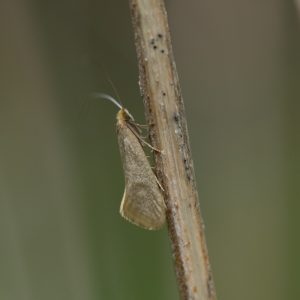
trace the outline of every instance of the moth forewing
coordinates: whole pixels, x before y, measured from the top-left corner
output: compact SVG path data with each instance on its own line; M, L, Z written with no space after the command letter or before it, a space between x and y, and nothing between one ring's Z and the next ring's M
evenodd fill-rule
M125 178L125 188L123 197L120 208L120 212L123 217L134 224L146 229L153 230L160 229L165 222L165 203L159 187L157 183L157 179L146 156L139 140L128 124L128 118L132 119L123 108L117 113L117 130L120 152L122 160Z

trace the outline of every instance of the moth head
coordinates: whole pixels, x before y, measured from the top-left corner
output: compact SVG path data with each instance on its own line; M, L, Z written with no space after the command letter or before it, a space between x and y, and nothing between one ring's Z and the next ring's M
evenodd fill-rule
M104 93L93 93L93 96L97 98L102 98L110 101L116 105L120 110L117 115L117 120L120 121L134 122L134 118L133 117L126 108L125 108L115 99L109 95Z
M134 124L134 119L132 115L131 115L127 109L122 107L117 114L117 120L122 123L122 122L126 122L130 123L133 122Z

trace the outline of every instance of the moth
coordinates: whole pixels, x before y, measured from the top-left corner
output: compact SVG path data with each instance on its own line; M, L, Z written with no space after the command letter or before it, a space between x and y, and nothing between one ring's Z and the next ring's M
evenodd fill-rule
M130 222L142 228L150 230L158 230L165 224L165 214L166 208L159 183L157 178L153 171L143 148L142 143L153 149L155 149L142 139L137 125L132 116L122 105L109 95L103 94L96 94L100 97L111 101L120 108L116 116L117 121L116 126L118 141L124 173L125 181L125 187L123 196L120 207L120 215Z

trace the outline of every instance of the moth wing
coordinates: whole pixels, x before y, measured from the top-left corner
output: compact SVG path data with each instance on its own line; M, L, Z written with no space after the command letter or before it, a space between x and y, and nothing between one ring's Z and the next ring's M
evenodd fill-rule
M161 194L157 194L153 191L153 187L151 187L147 184L138 182L126 186L121 204L120 211L121 215L126 219L134 224L146 229L153 230L160 229L163 225L165 221L165 206Z
M146 229L153 230L160 229L163 225L165 221L165 203L159 187L157 183L157 179L153 171L141 145L138 139L128 127L124 124L118 125L118 138L125 176L125 189L120 208L120 212L123 217L136 225Z

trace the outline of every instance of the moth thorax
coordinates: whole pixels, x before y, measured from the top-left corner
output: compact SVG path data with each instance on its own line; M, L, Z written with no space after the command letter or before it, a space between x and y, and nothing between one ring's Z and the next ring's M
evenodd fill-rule
M134 121L134 119L133 118L125 108L121 108L118 112L116 117L118 122L121 123L121 124L126 122L127 121Z

